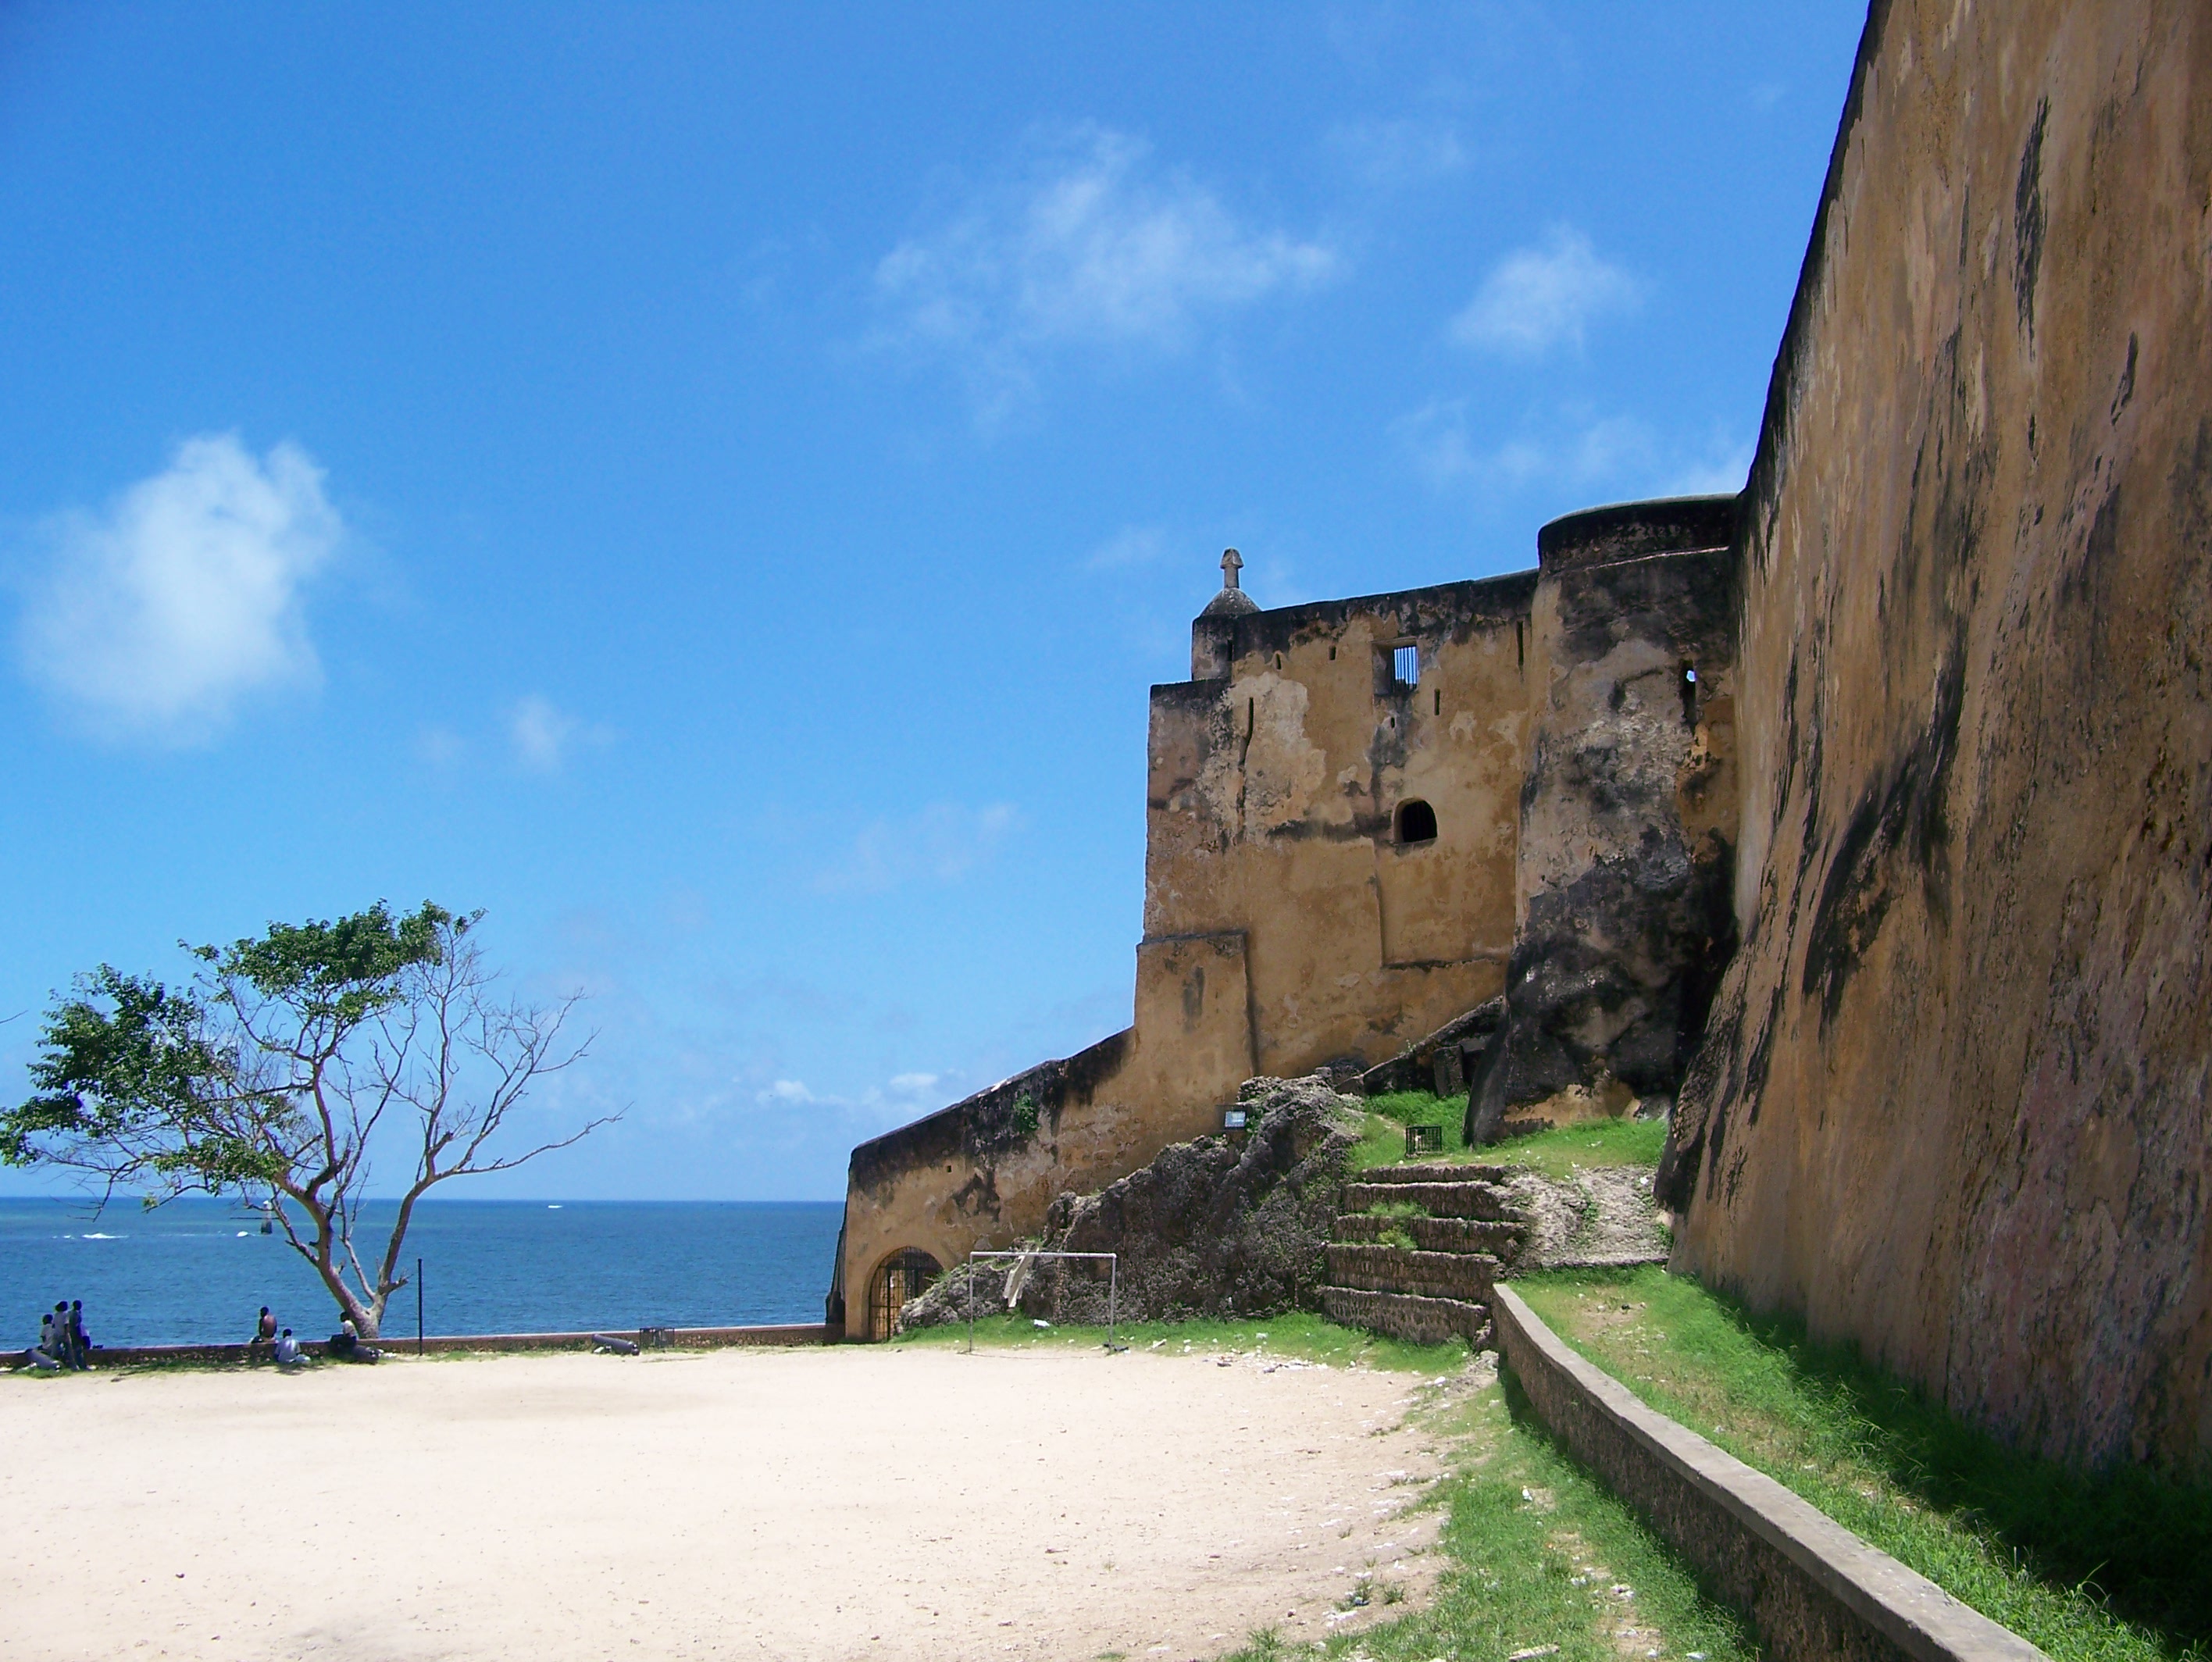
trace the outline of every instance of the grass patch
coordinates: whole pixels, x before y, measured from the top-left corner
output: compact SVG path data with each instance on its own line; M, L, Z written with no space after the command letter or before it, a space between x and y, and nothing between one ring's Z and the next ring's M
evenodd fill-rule
M1419 1157L1421 1162L1475 1162L1525 1166L1562 1179L1577 1166L1656 1166L1664 1144L1667 1123L1662 1119L1604 1119L1546 1129L1504 1139L1494 1144L1468 1146L1462 1137L1467 1099L1464 1095L1442 1098L1414 1090L1367 1098L1365 1131L1349 1162L1353 1171L1404 1162L1404 1126L1409 1123L1437 1124L1443 1127L1443 1152Z
M1430 1503L1447 1509L1438 1549L1447 1561L1434 1605L1328 1641L1317 1652L1310 1640L1290 1641L1275 1629L1258 1631L1236 1656L1242 1662L1318 1654L1340 1658L1357 1653L1381 1662L1502 1662L1516 1653L1541 1653L1547 1662L1611 1662L1650 1653L1674 1662L1753 1662L1755 1649L1736 1617L1702 1596L1690 1571L1640 1525L1626 1507L1569 1460L1539 1429L1510 1386L1486 1390L1436 1412L1435 1428L1450 1439L1449 1474L1433 1489ZM1392 1604L1388 1583L1375 1586L1370 1596L1376 1604Z
M1409 1124L1437 1124L1442 1128L1443 1151L1417 1157L1423 1162L1449 1161L1469 1158L1462 1134L1467 1102L1465 1095L1441 1099L1428 1092L1412 1091L1376 1095L1365 1100L1365 1122L1361 1142L1350 1156L1350 1168L1356 1171L1405 1161L1405 1126Z
M1555 1178L1566 1178L1576 1167L1656 1167L1664 1146L1668 1123L1662 1119L1601 1119L1546 1129L1502 1140L1480 1152L1479 1156L1498 1163L1529 1167Z
M1182 1322L1126 1323L1115 1328L1114 1342L1137 1351L1224 1355L1261 1355L1285 1359L1435 1374L1455 1372L1467 1362L1469 1350L1462 1339L1431 1346L1410 1344L1334 1323L1313 1313L1292 1312L1266 1319L1202 1319ZM974 1331L978 1349L1025 1350L1098 1350L1106 1342L1107 1330L1102 1326L1069 1325L1040 1328L1026 1315L979 1315ZM964 1322L901 1333L893 1344L937 1348L965 1345L969 1331Z
M2131 1469L2100 1479L2008 1450L1848 1348L1814 1344L1793 1319L1757 1317L1691 1281L1651 1267L1629 1271L1564 1271L1515 1283L1530 1304L1564 1338L1652 1405L1696 1429L1966 1603L2065 1662L2201 1662L2212 1653L2212 1492Z

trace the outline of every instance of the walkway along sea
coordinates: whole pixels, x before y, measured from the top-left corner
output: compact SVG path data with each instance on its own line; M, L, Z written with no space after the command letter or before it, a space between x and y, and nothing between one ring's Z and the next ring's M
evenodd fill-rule
M418 1204L404 1248L409 1272L423 1259L428 1331L443 1334L819 1322L842 1210L837 1203L557 1202L441 1200ZM61 1298L82 1299L94 1343L115 1346L243 1341L263 1303L304 1336L321 1337L337 1325L336 1307L313 1271L278 1234L261 1235L258 1216L240 1204L194 1198L145 1212L134 1199L112 1203L95 1219L82 1201L0 1198L0 1344L34 1342L39 1311ZM362 1254L382 1247L393 1212L390 1203L371 1203L359 1234ZM415 1332L416 1303L411 1287L395 1295L385 1325L389 1337Z

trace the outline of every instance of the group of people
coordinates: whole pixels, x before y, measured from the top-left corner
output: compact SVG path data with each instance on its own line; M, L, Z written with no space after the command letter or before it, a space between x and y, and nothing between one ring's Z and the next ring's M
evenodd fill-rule
M304 1365L308 1359L289 1326L279 1330L277 1320L268 1306L260 1308L253 1337L247 1343L248 1356L269 1353L280 1368L290 1368ZM343 1317L339 1331L332 1335L326 1345L326 1353L331 1359L374 1363L382 1352L360 1340L357 1327L349 1317Z
M284 1327L279 1331L277 1321L269 1307L262 1306L259 1311L255 1331L246 1345L249 1357L266 1352L270 1355L280 1368L290 1368L302 1365L307 1359L289 1327Z
M41 1313L40 1337L35 1348L25 1354L25 1364L45 1370L82 1370L89 1368L90 1342L84 1328L81 1301L58 1301L52 1312Z
M83 1324L82 1301L60 1301L51 1312L42 1312L37 1345L23 1353L23 1365L43 1371L82 1370L88 1368L91 1344ZM269 1355L279 1367L289 1369L303 1366L309 1359L289 1326L281 1328L269 1306L260 1307L254 1332L246 1346L248 1356ZM332 1359L374 1363L383 1353L361 1339L354 1320L343 1317L340 1328L327 1343L326 1352Z

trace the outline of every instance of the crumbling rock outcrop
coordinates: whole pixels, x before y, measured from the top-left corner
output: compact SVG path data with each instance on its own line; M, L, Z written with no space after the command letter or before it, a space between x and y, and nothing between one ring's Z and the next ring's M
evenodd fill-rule
M1171 1145L1146 1167L1090 1195L1063 1194L1052 1205L1039 1249L1119 1253L1116 1313L1124 1320L1178 1319L1211 1314L1269 1314L1292 1307L1316 1307L1331 1224L1349 1155L1360 1137L1358 1107L1317 1075L1289 1081L1255 1077L1238 1093L1249 1126L1238 1141L1225 1133ZM978 1313L1017 1310L1055 1321L1104 1324L1109 1289L1104 1265L1036 1259L985 1261L975 1271L974 1303ZM902 1325L913 1327L965 1319L969 1302L969 1267L957 1265L902 1311Z

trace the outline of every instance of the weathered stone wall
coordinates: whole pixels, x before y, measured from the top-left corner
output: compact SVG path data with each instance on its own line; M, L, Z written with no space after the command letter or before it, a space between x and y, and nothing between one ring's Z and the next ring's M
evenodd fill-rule
M1145 925L1148 941L1234 929L1248 939L1254 1071L1290 1077L1328 1062L1376 1063L1499 991L1512 939L1514 863L1526 710L1527 625L1534 576L1524 574L1398 593L1201 618L1194 629L1194 665L1207 676L1152 689ZM1436 815L1435 840L1408 845L1398 838L1395 813L1409 798L1426 803ZM1419 654L1419 681L1404 687L1393 676L1393 652L1408 646Z
M1821 1337L1845 1337L2008 1439L2068 1459L2212 1467L2212 1244L2206 1229L2212 1018L2212 13L2198 0L1902 0L1875 8L1777 372L1746 506L1736 709L1744 786L1734 907L1741 938L1676 1118L1662 1197L1683 1212L1676 1262L1762 1306L1798 1308Z
M1314 1305L1326 1277L1324 1256L1347 1157L1359 1138L1358 1104L1334 1093L1320 1077L1288 1081L1262 1078L1248 1081L1238 1095L1252 1122L1242 1139L1216 1133L1168 1146L1145 1167L1092 1193L1064 1193L1051 1206L1037 1245L1057 1251L1118 1253L1117 1278L1110 1286L1103 1265L1041 1259L1027 1265L988 1264L978 1270L974 1289L978 1312L994 1314L1010 1307L1054 1320L1105 1324L1110 1293L1122 1320L1162 1320L1219 1313L1265 1314ZM907 1309L907 1325L963 1319L969 1290L964 1265Z
M1537 679L1519 813L1516 881L1516 922L1501 1025L1470 1079L1469 1139L1493 1139L1510 1115L1553 1120L1669 1107L1735 934L1729 905L1738 791L1734 768L1733 496L1626 504L1570 516L1543 527L1529 642Z

